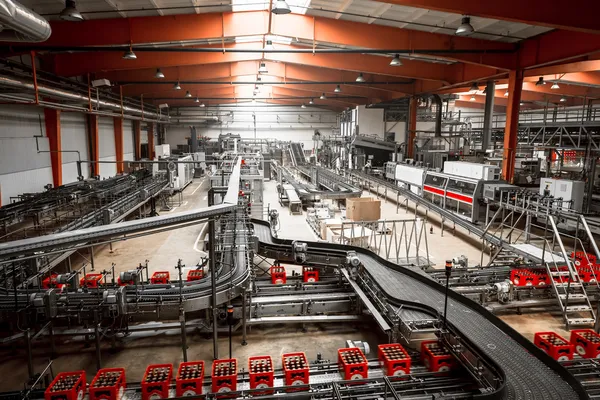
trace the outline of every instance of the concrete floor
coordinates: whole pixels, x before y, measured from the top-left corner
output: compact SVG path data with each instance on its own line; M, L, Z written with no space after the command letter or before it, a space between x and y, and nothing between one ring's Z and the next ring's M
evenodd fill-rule
M314 360L319 352L326 359L335 359L338 348L343 347L346 339L363 340L368 341L372 347L385 340L370 326L347 324L307 326L305 333L299 325L286 325L254 327L249 332L247 346L241 346L241 333L234 334L233 355L239 359L241 367L245 367L247 357L251 355L271 355L277 361L283 352L304 351L310 360ZM150 273L160 270L168 271L176 278L175 266L180 258L187 267L197 264L203 255L201 234L205 223L170 231L114 244L112 253L107 245L95 249L95 270L109 269L114 262L116 272L132 269L148 260ZM147 365L154 363L170 363L177 364L183 360L179 333L170 335L153 336L133 341L120 341L116 348L111 348L110 340L103 340L102 367L122 367L127 370L127 381L140 381ZM454 232L447 227L442 237L438 218L430 215L428 219L427 234L429 257L439 268L444 266L444 260L461 255L468 256L470 266L480 263L481 249L477 239L458 229ZM281 226L279 236L285 238L315 241L319 239L306 222L306 215L290 215L288 209L279 205L275 181L264 183L264 205L279 211ZM94 375L96 366L94 344L87 345L80 339L57 345L59 356L54 362L53 373L84 369L90 377ZM19 345L1 352L0 376L10 376L10 379L0 379L0 391L20 389L27 376L24 347ZM535 332L549 330L565 333L562 329L562 318L545 313L529 315L509 315L502 318L526 337L532 339ZM197 179L184 190L182 204L170 212L178 212L206 206L208 183L206 179ZM212 339L205 334L188 334L188 359L212 362ZM382 200L382 220L414 219L414 209L401 207L398 211L395 202ZM34 361L36 371L42 371L50 355L46 346L34 346ZM223 336L219 342L220 357L228 356L228 341ZM83 262L82 258L73 262L74 269ZM429 233L430 224L434 229L434 234ZM375 196L366 193L362 196Z

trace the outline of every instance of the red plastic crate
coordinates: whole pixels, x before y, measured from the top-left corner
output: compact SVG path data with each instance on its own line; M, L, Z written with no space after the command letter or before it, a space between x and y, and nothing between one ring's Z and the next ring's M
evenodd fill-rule
M190 362L184 362L179 365L178 371L176 377L176 397L201 395L203 391L204 367L204 361L194 361Z
M271 280L272 284L286 284L286 272L284 267L278 266L272 266L270 269Z
M248 363L248 368L250 380L250 389L261 389L272 388L274 385L274 369L271 356L258 356L254 357L250 357ZM268 394L273 392L271 391L266 391L262 392L257 392L254 394Z
M45 278L42 282L42 287L43 289L47 289L56 288L61 289L66 285L62 284L58 284L56 281L56 278L59 274L53 273L51 275Z
M154 284L168 284L170 279L170 273L167 271L155 271L151 277L151 283Z
M303 266L302 272L303 276L303 282L307 283L318 282L319 280L319 271L316 269L312 267Z
M237 359L223 359L221 360L215 360L212 365L212 392L217 393L223 393L237 390Z
M141 383L142 391L142 400L149 400L169 398L169 386L172 378L173 368L171 364L157 364L148 366Z
M59 373L47 388L44 395L45 400L82 400L85 394L86 388L86 378L85 371L75 371L73 372L67 372ZM59 384L69 388L64 388L59 389Z
M287 353L282 355L282 363L285 376L285 386L309 385L309 365L305 353L298 352L296 353ZM298 389L301 390L308 390L306 389Z
M531 272L530 270L526 269L513 269L511 272L511 278L510 276L511 281L514 285L519 287L532 286L537 286L537 279L536 275Z
M574 351L574 345L570 343L565 339L559 335L553 332L540 332L535 334L534 339L534 344L553 358L558 361L565 361L573 359Z
M204 278L204 272L201 268L200 270L192 270L188 271L187 277L186 280L189 281L195 281L200 280Z
M421 347L421 357L422 361L430 372L447 372L455 368L456 364L454 357L450 353L441 343L436 340L431 341L423 341Z
M410 374L411 368L411 358L403 347L400 344L394 343L392 344L384 344L378 346L378 358L386 376L400 376Z
M591 329L582 329L580 330L575 330L571 331L570 341L575 347L575 349L580 356L584 358L600 358L600 336Z
M102 274L97 274L89 273L91 274L87 274L82 278L80 280L80 287L95 288L97 288L102 284L103 276Z
M89 395L89 400L120 400L126 387L125 369L119 368L106 368L99 370L93 379L88 389Z
M358 348L344 348L338 350L338 363L340 371L343 371L344 380L349 380L368 379L368 362L362 351Z

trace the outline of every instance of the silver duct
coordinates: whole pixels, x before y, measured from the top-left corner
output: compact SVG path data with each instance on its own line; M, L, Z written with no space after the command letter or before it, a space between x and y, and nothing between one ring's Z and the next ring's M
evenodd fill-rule
M18 3L11 0L0 0L0 41L19 42L42 42L47 40L51 34L51 27L47 20Z
M44 95L87 104L90 99L86 96L60 89L52 88L38 84L38 92L42 95ZM35 90L34 84L31 82L25 82L11 77L0 75L0 87L6 87L18 89L25 89L33 91ZM92 97L91 100L92 104L96 106L97 110L103 108L121 112L121 104L103 100ZM140 109L124 105L122 110L124 114L133 114L142 116L142 110ZM159 114L145 110L143 112L143 116L155 119L160 119Z

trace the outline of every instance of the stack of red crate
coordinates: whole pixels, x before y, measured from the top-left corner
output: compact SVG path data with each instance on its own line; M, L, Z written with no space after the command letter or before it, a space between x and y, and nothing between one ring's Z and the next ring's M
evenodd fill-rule
M313 267L303 266L302 270L303 278L303 282L308 283L317 282L319 279L319 271Z
M204 361L193 361L191 362L184 362L179 365L178 371L176 377L176 397L201 395L203 391L204 367Z
M228 392L237 390L237 378L238 374L237 369L237 359L223 359L221 360L214 360L212 367L212 392L219 393Z
M119 368L106 368L104 369L100 369L92 381L89 387L89 400L120 400L126 387L125 369Z
M411 358L403 347L400 344L394 343L392 344L384 344L378 346L378 358L386 376L398 376L410 374L411 366Z
M305 354L306 353L291 353L283 354L282 359L283 370L285 375L285 386L308 385L309 383L309 366Z
M272 266L269 271L271 276L271 280L272 284L285 284L286 282L286 272L284 267L278 266Z
M340 371L343 371L343 376L344 380L368 379L368 363L362 351L358 348L344 348L338 350L338 363Z
M80 279L80 287L94 288L98 288L102 283L103 275L101 274L97 274L89 273L84 276L84 277Z
M272 359L270 356L258 356L254 357L250 357L248 364L249 368L250 388L253 389L259 389L272 388L274 384L274 369ZM257 392L254 394L259 395L272 393L272 391L267 391L263 392Z
M195 281L200 280L204 278L204 271L201 269L197 270L191 270L188 272L186 280L189 281Z
M570 343L564 338L553 332L540 332L535 334L534 339L534 344L553 358L558 361L563 361L572 360L574 353L574 345Z
M576 350L578 354L584 358L600 358L600 336L596 332L591 329L582 329L580 330L575 330L571 331L570 343L574 345Z
M513 269L511 272L511 278L510 276L511 281L514 285L519 287L532 286L537 286L537 276L531 271L527 269Z
M74 372L64 372L58 374L45 391L45 400L81 400L85 394L86 388L86 378L85 371L78 371Z
M172 377L172 372L173 368L171 364L157 364L148 366L146 370L141 384L142 392L142 400L149 400L169 398L169 387Z
M422 361L430 372L448 372L456 366L455 360L452 354L437 340L431 341L423 341L421 345L421 357Z
M170 273L167 271L157 271L155 272L154 272L151 278L151 283L154 284L168 284L170 279Z

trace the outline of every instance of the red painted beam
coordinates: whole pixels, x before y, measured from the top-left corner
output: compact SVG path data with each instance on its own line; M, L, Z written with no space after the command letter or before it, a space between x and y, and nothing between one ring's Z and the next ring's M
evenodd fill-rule
M600 35L587 33L557 30L522 41L518 53L518 64L519 68L526 69L537 68L561 62L565 62L596 53L600 52Z
M51 163L52 168L53 182L54 187L58 187L63 184L62 175L62 146L61 135L60 110L44 108L44 116L46 132L46 136L48 137Z
M502 170L502 176L507 182L512 183L514 178L516 153L517 147L518 129L521 95L523 80L523 71L511 71L509 74L509 91L504 140L504 150Z
M116 166L117 174L122 174L124 171L124 165L123 161L124 157L123 150L123 119L119 117L113 117L114 132L114 136L116 155L116 159L117 163Z

